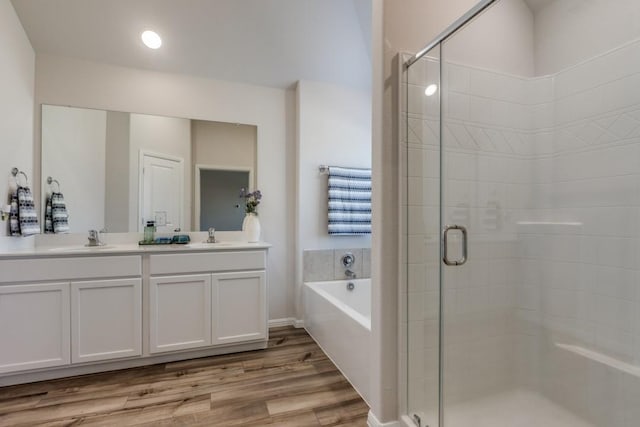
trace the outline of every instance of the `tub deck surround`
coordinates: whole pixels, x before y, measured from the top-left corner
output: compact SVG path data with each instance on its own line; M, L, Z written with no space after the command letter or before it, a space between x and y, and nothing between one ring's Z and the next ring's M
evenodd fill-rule
M317 282L305 282L303 288L303 298L305 314L304 321L305 328L323 350L331 359L360 394L365 401L369 400L370 391L369 376L369 363L371 324L371 279L357 279L353 280ZM353 284L353 290L348 289L350 283Z
M0 252L0 340L0 386L40 380L234 352L263 349L267 342L267 252L270 244L226 241L221 244L206 244L196 240L190 245L139 246L135 243L114 239L102 248L87 248L72 240L69 245L49 246L41 244L8 253Z
M268 347L264 351L223 355L64 379L0 388L0 425L107 425L192 426L266 426L365 426L369 408L326 356L303 329L285 327L270 329Z

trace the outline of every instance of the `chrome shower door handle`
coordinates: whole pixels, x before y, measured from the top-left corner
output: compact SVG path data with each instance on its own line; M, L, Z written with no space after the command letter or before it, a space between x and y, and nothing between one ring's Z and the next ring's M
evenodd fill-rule
M468 250L467 246L468 236L467 231L465 227L460 225L445 225L443 232L443 261L446 265L451 266L460 266L466 263L468 256ZM456 260L452 260L448 258L448 233L452 230L459 230L462 234L462 258Z

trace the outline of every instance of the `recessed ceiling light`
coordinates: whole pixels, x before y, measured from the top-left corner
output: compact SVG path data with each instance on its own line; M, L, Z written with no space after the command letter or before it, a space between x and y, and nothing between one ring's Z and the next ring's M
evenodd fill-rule
M425 95L427 96L431 96L436 93L438 86L435 84L431 84L427 86L425 90Z
M152 49L158 49L162 45L162 41L160 37L157 33L153 31L148 30L141 33L141 38L144 44L148 47Z

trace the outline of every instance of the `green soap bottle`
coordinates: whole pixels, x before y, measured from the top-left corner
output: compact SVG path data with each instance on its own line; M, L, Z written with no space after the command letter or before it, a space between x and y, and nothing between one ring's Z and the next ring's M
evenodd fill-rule
M151 243L154 241L156 228L155 226L155 222L153 221L147 221L146 225L144 229L144 235L143 239L145 243Z

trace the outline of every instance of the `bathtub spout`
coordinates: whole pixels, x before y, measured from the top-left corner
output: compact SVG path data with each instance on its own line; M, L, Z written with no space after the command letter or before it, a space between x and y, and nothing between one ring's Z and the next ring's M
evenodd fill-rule
M346 268L345 273L346 278L351 279L355 279L356 277L356 273L349 269L347 269Z

